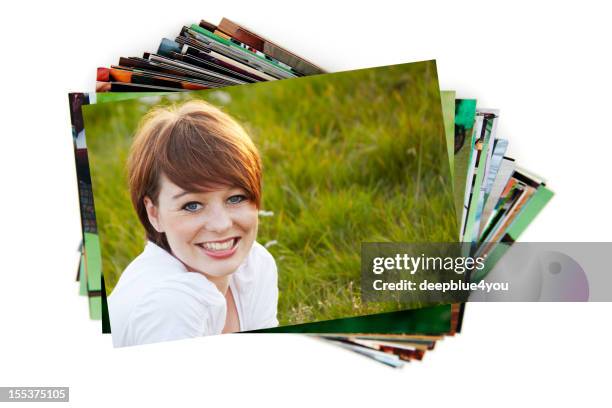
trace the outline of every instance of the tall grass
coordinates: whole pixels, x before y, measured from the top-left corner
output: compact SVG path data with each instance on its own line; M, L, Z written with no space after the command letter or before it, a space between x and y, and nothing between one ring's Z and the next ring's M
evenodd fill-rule
M107 294L111 292L124 268L144 247L144 232L131 205L127 189L125 162L132 137L142 116L154 105L174 103L193 98L201 98L221 107L244 125L260 150L264 164L263 197L262 209L275 214L260 219L258 241L263 244L277 242L268 248L275 258L279 269L279 321L284 325L396 310L397 304L362 304L360 298L360 242L449 242L454 240L457 230L435 66L433 62L410 64L198 92L86 106L84 112Z

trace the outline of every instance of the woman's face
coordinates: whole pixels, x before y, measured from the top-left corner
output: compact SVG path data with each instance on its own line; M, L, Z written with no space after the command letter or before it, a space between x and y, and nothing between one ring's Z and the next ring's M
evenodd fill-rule
M246 191L240 188L220 185L214 191L200 192L187 192L162 175L160 179L160 189L157 206L146 196L144 200L150 222L157 231L165 233L173 255L186 265L190 269L214 278L226 276L236 271L239 266L246 258L256 238L258 223L258 211L255 204L247 198Z

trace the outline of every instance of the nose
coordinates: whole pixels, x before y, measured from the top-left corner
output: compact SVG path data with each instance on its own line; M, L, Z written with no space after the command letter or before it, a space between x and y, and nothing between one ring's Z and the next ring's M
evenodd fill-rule
M207 231L221 234L227 231L231 228L233 223L230 212L228 210L224 205L220 204L215 204L209 206L204 223L204 229Z

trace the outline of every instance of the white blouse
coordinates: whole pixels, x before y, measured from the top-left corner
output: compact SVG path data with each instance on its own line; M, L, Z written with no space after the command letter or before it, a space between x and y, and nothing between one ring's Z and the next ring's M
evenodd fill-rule
M209 335L220 334L224 328L227 308L225 296L203 274L188 271L180 261L156 244L148 241L143 252L128 265L108 299L109 316L114 347L120 347ZM276 265L273 257L263 246L255 242L246 259L231 277L229 287L234 297L240 324L240 332L278 326L277 313L278 290Z

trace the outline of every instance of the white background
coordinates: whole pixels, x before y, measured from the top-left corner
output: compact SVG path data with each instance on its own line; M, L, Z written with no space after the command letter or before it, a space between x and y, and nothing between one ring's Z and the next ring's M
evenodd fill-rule
M217 23L225 15L332 71L437 58L441 88L458 90L461 97L477 97L481 106L501 108L500 134L511 139L511 153L523 166L546 178L557 196L523 236L522 241L610 241L610 168L612 145L609 116L612 90L609 11L588 1L548 6L516 2L497 7L489 2L455 3L378 1L365 3L345 2L240 1L139 3L120 1L29 4L20 0L4 6L1 17L3 93L1 97L0 180L0 386L71 386L71 402L78 406L171 406L203 406L214 403L283 406L343 405L381 407L387 405L532 406L538 403L548 406L610 406L609 369L612 363L610 304L468 304L462 335L441 342L424 360L397 371L315 340L293 335L233 335L114 350L109 336L101 336L99 322L88 321L86 298L77 296L76 271L80 225L66 92L92 90L96 67L116 63L119 56L140 55L144 50L154 51L162 36L175 37L181 25L204 19Z

